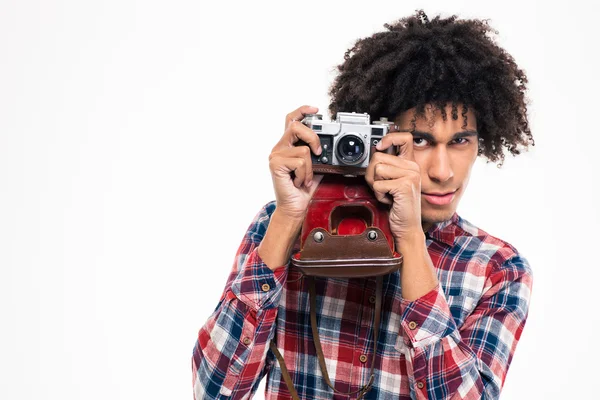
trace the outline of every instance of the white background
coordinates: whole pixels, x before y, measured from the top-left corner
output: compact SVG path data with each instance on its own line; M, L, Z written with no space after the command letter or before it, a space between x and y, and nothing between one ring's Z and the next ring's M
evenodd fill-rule
M357 40L426 4L412 1L315 2L226 2L207 4L192 0L154 1L1 0L0 11L0 399L192 399L190 359L197 332L216 305L242 235L259 208L273 197L267 156L282 133L284 114L307 102L327 111L327 91L345 51ZM598 372L598 278L599 173L597 24L596 2L571 1L550 7L547 1L426 1L427 13L490 19L502 44L530 76L530 122L537 146L517 158L508 157L502 170L479 159L458 212L467 220L516 246L529 259L534 271L534 289L529 318L506 381L503 399L593 399Z

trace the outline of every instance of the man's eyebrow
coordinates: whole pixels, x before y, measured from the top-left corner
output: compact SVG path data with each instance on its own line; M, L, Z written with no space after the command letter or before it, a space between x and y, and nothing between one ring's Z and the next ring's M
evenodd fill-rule
M435 137L431 133L422 131L415 130L413 131L406 131L412 133L412 135L417 137L426 139L430 142L436 142ZM474 136L478 136L478 132L475 130L466 130L455 133L450 140L455 140L459 138L469 137Z

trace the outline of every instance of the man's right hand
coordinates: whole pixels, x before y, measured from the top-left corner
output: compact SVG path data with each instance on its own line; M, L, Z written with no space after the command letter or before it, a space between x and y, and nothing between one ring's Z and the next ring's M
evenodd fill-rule
M277 212L281 215L297 221L302 220L305 216L308 205L323 175L313 175L311 156L310 152L320 155L322 151L319 139L315 132L300 122L306 114L316 113L319 108L308 106L303 106L287 114L285 122L285 131L281 139L273 148L269 157L269 162L277 204ZM294 146L300 140L304 141L309 146Z

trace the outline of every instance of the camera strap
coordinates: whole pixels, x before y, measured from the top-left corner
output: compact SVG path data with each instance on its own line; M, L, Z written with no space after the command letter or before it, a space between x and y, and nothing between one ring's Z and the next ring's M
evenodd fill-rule
M373 348L368 383L361 388L357 390L345 393L338 390L332 385L328 374L324 356L319 337L317 324L316 311L316 293L314 276L306 276L308 281L311 325L314 343L320 367L325 381L329 387L337 393L344 395L350 395L359 393L357 400L362 399L366 392L370 390L374 380L374 369L376 358L379 330L382 310L383 284L383 275L376 276L376 294L373 333ZM279 363L283 378L293 399L294 400L300 400L284 361L273 340L270 341L270 348Z

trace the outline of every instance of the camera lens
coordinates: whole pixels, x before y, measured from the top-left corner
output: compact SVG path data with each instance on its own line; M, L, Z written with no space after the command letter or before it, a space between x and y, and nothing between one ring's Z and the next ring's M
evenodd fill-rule
M365 153L365 148L364 143L358 136L354 135L346 135L339 140L337 144L337 154L340 162L351 165L360 163L364 157Z

